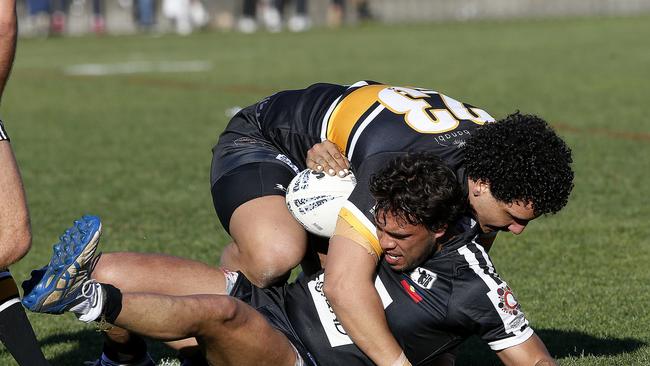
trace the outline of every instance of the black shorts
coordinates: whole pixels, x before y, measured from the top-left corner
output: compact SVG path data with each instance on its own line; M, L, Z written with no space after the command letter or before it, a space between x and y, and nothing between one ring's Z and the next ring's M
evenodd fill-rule
M295 348L302 358L306 365L313 366L318 366L314 358L304 345L293 328L284 309L284 286L278 286L265 289L261 289L251 284L249 280L240 272L230 295L235 297L243 301L251 306L259 312L268 320L272 327L278 330L284 334Z
M256 104L242 110L233 117L219 139L213 150L213 157L211 169L211 188L214 206L217 214L224 228L229 232L229 223L234 210L242 204L256 198L271 195L285 195L286 188L291 180L299 171L298 165L290 159L264 137L260 130L256 114Z

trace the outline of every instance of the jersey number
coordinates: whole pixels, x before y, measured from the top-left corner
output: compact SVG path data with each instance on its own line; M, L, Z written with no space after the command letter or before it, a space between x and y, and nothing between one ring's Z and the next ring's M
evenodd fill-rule
M465 105L456 100L434 91L426 90L422 90L400 87L389 87L380 91L378 97L381 104L388 109L397 114L403 114L406 123L413 129L421 133L441 133L455 129L458 125L460 120L468 120L481 125L495 120L486 112L477 108L468 109ZM433 95L439 95L447 108L441 109L434 108L425 100Z

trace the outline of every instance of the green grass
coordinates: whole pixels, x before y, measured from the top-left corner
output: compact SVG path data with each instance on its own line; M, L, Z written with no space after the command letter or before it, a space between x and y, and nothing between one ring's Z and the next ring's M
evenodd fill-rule
M555 125L574 150L576 175L575 190L567 208L560 214L535 221L522 237L502 235L491 253L498 270L516 291L533 326L562 365L650 365L650 296L648 292L650 251L650 201L647 191L650 175L650 127L646 109L650 91L650 49L643 40L650 38L650 17L393 26L372 25L335 31L317 30L302 34L199 34L184 38L169 36L155 38L143 36L33 40L21 40L12 77L1 108L23 173L32 217L34 247L27 257L12 268L15 278L24 279L30 270L46 262L59 233L83 212L101 214L105 229L103 251L124 250L173 253L215 264L227 239L214 213L209 190L210 149L227 121L226 110L234 106L245 106L277 90L303 87L318 81L349 83L364 79L432 88L483 108L498 118L517 109L542 115ZM100 354L100 335L68 315L58 317L29 315L52 365L77 365ZM210 72L169 74L155 73L100 77L65 76L63 68L74 64L202 60L213 64ZM487 347L475 339L463 347L458 365L489 365L497 361ZM0 348L0 365L14 365L6 351ZM155 348L155 357L170 356L169 352Z

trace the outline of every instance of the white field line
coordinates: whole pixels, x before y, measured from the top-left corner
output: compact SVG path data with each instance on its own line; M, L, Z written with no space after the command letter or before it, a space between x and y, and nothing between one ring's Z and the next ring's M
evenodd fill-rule
M144 73L167 73L190 72L204 72L212 69L212 63L206 61L194 60L192 61L163 61L159 62L145 61L136 61L120 63L106 64L84 64L72 65L64 68L64 74L74 76L95 76L122 75Z

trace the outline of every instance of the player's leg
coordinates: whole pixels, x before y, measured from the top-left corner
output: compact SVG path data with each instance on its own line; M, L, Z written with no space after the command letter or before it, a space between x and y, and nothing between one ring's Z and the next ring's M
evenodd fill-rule
M102 253L93 271L91 277L99 282L112 284L125 292L144 292L178 296L196 294L225 294L225 283L223 279L223 271L215 266L210 266L198 261L162 254L126 252Z
M225 284L222 271L217 268L197 261L161 254L150 254L126 252L101 254L91 277L99 282L110 284L127 292L141 292L180 296L196 294L225 294ZM138 363L148 358L146 344L141 337L118 327L113 327L105 333L105 341L101 358L120 364ZM197 344L193 338L183 341L169 344L172 348L186 352L192 353Z
M36 337L23 308L20 302L18 289L14 280L9 271L0 269L0 339L19 365L28 366L36 366L49 365L44 356L36 339Z
M299 264L306 251L306 235L304 229L293 219L284 202L285 190L291 180L299 171L298 164L287 157L264 136L260 129L261 123L258 117L258 106L254 105L243 109L232 118L213 150L213 156L211 168L211 187L214 206L221 223L235 241L222 253L222 266L232 270L240 270L256 285L266 287L283 279L293 267Z
M178 297L148 294L135 294L123 293L121 303L121 311L113 323L142 335L165 341L172 341L189 337L195 337L210 364L217 365L294 365L296 358L294 351L286 336L271 326L261 314L241 301L229 296L199 295Z
M17 163L3 127L2 121L0 121L0 340L20 365L48 365L41 351L32 327L20 303L18 288L11 274L6 267L19 260L28 252L31 242L31 236L28 211L25 198L25 194ZM0 11L10 11L9 1L3 3L7 6Z
M22 285L25 289L24 305L33 311L59 314L67 310L73 312L84 322L99 321L118 325L144 335L167 341L181 340L190 337L196 337L211 363L289 365L295 360L293 349L287 340L251 307L236 299L225 295L207 295L175 296L151 294L124 294L112 285L98 283L90 278L90 273L97 258L95 254L101 232L101 224L96 217L84 217L63 235L54 248L54 253L47 267L42 270L33 272L34 277ZM260 335L268 339L264 347L258 346ZM226 283L226 274L220 274L217 282Z
M234 241L224 249L221 259L222 266L229 269L242 271L251 282L260 287L267 287L285 279L291 269L297 266L305 256L307 235L304 229L293 217L286 206L284 189L296 173L282 164L274 162L250 163L239 167L217 180L213 186L212 191L215 208L222 223L229 232Z

